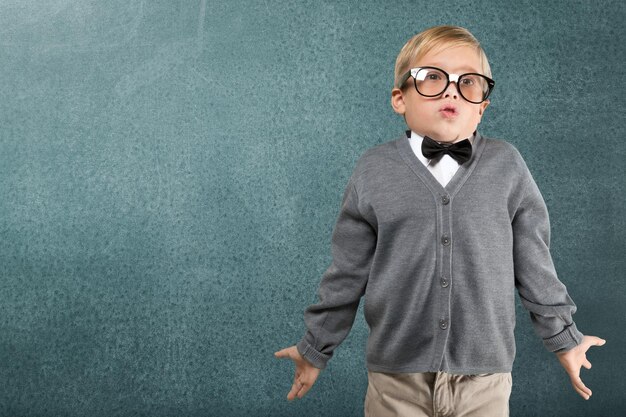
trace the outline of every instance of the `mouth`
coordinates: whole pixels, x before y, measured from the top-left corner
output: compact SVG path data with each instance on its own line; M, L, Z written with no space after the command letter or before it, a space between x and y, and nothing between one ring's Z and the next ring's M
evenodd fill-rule
M458 111L456 107L452 105L448 104L440 108L439 111L441 113L446 117L454 117L458 115Z

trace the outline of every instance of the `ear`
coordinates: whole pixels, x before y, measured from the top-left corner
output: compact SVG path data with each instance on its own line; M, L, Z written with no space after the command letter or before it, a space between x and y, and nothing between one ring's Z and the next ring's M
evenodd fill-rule
M483 113L490 103L490 100L488 99L481 103L479 110L479 113L482 117Z
M403 93L399 88L393 88L391 95L391 105L394 111L399 114L404 115L406 111L406 104L404 100Z

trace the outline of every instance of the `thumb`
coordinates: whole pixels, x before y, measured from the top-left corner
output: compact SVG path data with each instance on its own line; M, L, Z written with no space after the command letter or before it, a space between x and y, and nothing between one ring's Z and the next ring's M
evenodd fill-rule
M274 356L277 358L289 358L289 355L288 348L284 348L286 349L283 349L274 353Z
M606 342L607 341L597 336L585 335L583 337L583 341L581 344L585 345L585 350L589 349L592 346L603 346Z
M279 351L274 354L276 358L289 358L293 360L297 359L298 352L296 347L295 345L283 349Z
M596 337L593 345L602 346L607 342L605 341L607 340Z

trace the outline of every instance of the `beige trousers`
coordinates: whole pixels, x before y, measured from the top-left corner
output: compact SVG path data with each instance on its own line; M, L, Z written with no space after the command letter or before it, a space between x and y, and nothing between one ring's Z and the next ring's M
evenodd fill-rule
M368 370L368 386L364 405L365 417L423 417L509 417L509 399L512 387L512 373L495 373L471 375L459 375L442 372L410 373L389 373L373 372Z

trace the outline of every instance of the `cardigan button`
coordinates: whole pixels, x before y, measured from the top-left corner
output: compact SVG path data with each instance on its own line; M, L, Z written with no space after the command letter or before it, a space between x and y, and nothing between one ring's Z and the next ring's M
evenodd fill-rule
M450 239L447 235L443 235L441 240L443 245L447 245L446 246L450 244Z
M447 320L443 319L441 319L440 322L440 328L444 330L447 329L448 325Z
M443 195L445 196L442 196L442 202L444 205L448 204L450 200L448 196L447 195Z
M443 278L442 276L441 280L441 284L443 288L448 287L449 283L444 276Z

